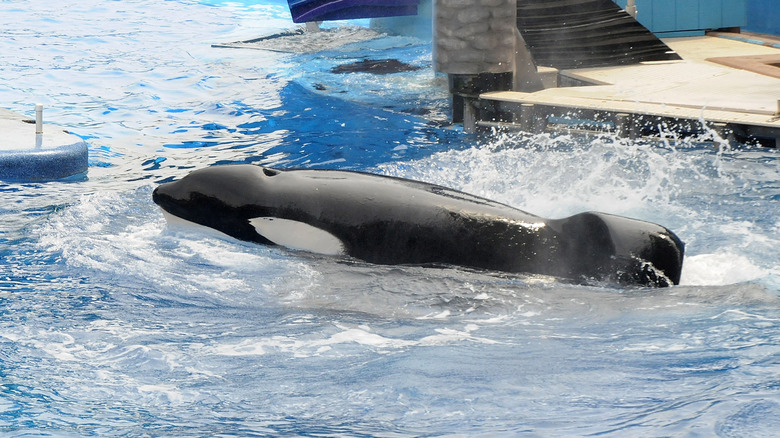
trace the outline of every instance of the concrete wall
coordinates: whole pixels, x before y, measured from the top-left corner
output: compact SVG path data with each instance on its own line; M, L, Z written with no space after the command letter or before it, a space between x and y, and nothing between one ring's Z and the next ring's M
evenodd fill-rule
M517 5L515 0L435 0L434 13L434 62L436 71L457 74L501 73L513 71L515 56L515 37Z

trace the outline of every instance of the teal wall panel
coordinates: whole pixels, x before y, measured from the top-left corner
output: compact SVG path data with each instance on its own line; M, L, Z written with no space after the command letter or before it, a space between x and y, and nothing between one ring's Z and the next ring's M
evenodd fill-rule
M731 27L743 27L747 25L747 2L776 2L780 0L635 0L638 12L637 20L650 30L656 33L685 32L695 31L702 32L706 30ZM625 8L628 0L614 0L617 4Z
M735 23L733 24L727 24L722 27L743 27L747 26L747 6L743 1L741 5L727 0L722 0L722 19L724 23ZM773 3L776 11L780 6L780 2L777 0L768 0L767 3ZM760 3L760 0L746 0L750 3Z
M656 32L671 31L676 30L676 0L654 0L652 2L654 6L652 16L652 28L649 30ZM638 19L641 23L644 18L642 11L643 3L651 3L649 2L637 1Z
M697 29L714 29L726 27L722 24L728 20L728 15L721 9L727 1L719 0L712 0L699 5L699 20ZM716 3L714 2L720 3L721 7L712 7L712 3Z
M747 21L746 30L755 32L772 34L776 35L780 35L780 1L776 0L748 0L747 15Z
M674 30L685 30L702 29L699 25L699 0L676 0L674 12L675 14Z

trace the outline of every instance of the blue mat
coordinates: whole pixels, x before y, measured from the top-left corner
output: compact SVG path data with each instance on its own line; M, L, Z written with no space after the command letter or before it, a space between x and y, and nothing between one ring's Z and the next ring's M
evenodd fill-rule
M323 21L349 19L386 17L416 15L419 0L287 0L294 23L302 23L314 21Z

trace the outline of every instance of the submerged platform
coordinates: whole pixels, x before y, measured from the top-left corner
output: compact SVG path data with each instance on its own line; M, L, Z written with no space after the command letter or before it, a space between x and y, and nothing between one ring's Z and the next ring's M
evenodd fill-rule
M539 131L562 127L617 132L626 136L658 135L662 132L693 134L713 129L725 139L740 141L755 141L770 147L780 147L780 46L773 41L762 44L753 37L751 42L725 34L698 37L672 38L663 41L684 58L678 61L647 62L623 66L558 70L556 87L530 93L506 91L480 94L464 121L465 130L491 128Z
M3 136L0 140L0 180L19 182L56 180L84 173L88 167L88 146L81 138L60 128L49 125L43 125L43 132L38 135L35 121L13 112L0 108L0 132Z

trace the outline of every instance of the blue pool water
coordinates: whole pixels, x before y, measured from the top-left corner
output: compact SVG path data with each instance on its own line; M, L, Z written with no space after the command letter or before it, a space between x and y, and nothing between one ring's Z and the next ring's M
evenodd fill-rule
M286 53L210 46L276 32L291 27L283 1L0 1L0 103L28 115L37 101L47 105L46 120L66 126L91 143L88 175L71 181L0 186L0 436L308 436L393 437L430 436L675 436L770 437L780 428L780 158L775 150L748 147L732 149L705 141L630 142L606 136L586 139L565 135L519 135L478 138L446 125L446 85L430 71L430 46L414 39L383 36L333 48ZM197 231L169 229L150 196L154 186L210 164L248 162L278 166L355 169L430 181L501 201L543 216L558 217L586 210L599 210L659 222L675 230L688 245L682 286L656 290L571 285L546 278L452 269L378 266L248 244ZM388 54L426 69L382 77L331 74L334 65Z

